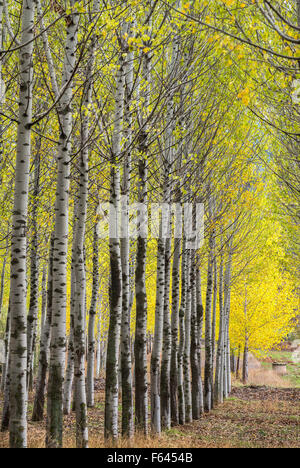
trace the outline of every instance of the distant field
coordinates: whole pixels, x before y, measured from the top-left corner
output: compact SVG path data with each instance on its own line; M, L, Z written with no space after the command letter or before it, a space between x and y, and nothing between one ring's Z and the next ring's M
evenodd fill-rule
M272 362L283 362L287 363L287 375L282 378L293 384L291 385L297 388L300 388L300 362L294 362L292 356L293 353L290 351L269 351L265 354L261 360L263 366L267 369L272 369Z

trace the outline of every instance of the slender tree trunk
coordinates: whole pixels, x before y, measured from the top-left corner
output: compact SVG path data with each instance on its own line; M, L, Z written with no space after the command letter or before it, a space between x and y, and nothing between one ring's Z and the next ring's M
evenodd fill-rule
M180 294L180 259L181 239L175 239L175 243L172 274L172 307L171 330L171 358L170 381L171 407L171 421L173 425L177 425L179 421L178 408L178 342L179 320ZM178 217L177 215L176 222L179 221Z
M6 360L2 376L1 389L3 392L4 399L3 404L2 416L1 421L1 432L6 432L9 428L10 410L9 406L10 394L10 355L9 351L10 343L10 307L8 307L7 317L6 322L5 347L6 354L5 355Z
M184 386L183 363L185 344L185 315L187 295L187 277L188 273L187 268L188 267L186 249L185 250L186 242L183 238L182 249L181 276L181 302L179 312L179 331L180 335L178 353L178 414L179 424L185 424L185 403Z
M0 318L1 318L3 303L4 290L5 282L5 276L7 260L7 255L5 255L3 261L1 274L0 287ZM1 76L0 78L1 80Z
M146 233L139 233L137 241L136 270L135 278L136 292L136 316L135 349L135 415L136 429L143 430L146 435L148 431L148 392L147 369L147 353L146 344L147 322L147 306L146 283L146 268L147 246L147 235L142 235ZM147 162L145 158L142 158L139 163L139 178L140 182L139 195L139 199L141 210L140 214L141 218L139 228L147 224L145 220L147 215L146 209L147 195Z
M10 396L10 373L9 368L5 375L4 399L3 406L1 424L1 432L5 432L9 429L10 421L10 408L9 404ZM10 363L10 359L8 355L7 363L8 367Z
M78 197L76 193L74 202L73 223L72 255L71 264L71 280L70 303L70 326L68 342L68 351L67 364L65 378L64 382L63 399L63 412L65 415L69 415L71 411L72 403L72 395L74 376L74 364L75 360L74 347L74 322L76 299L76 285L75 264L76 260L75 239L76 234L77 230L78 208Z
M191 253L188 249L186 253L187 259L187 293L186 297L185 318L185 346L183 359L184 381L184 389L185 411L185 422L188 423L192 422L192 407L191 384L190 362L191 346L191 272Z
M41 305L41 309L40 328L40 337L41 337L43 333L43 329L46 321L47 309L47 265L44 265L42 275L42 292L41 296L42 296Z
M53 253L54 241L52 236L50 244L48 271L47 298L47 312L44 325L42 331L40 345L40 350L38 374L35 396L32 419L34 421L43 421L45 396L46 380L49 360L50 342L50 337L52 314L53 279Z
M78 214L77 229L74 248L76 253L75 267L76 289L74 319L74 369L76 425L76 444L77 448L88 448L87 408L85 380L85 357L86 343L85 339L86 309L85 297L86 287L86 277L83 244L84 246L88 184L88 179L87 162L83 155L81 161L80 188Z
M211 410L212 392L211 384L213 379L212 372L212 332L211 309L212 304L213 282L213 236L211 233L209 243L209 258L208 262L207 285L206 299L205 320L205 366L204 389L204 408L207 413Z
M246 384L248 383L249 372L248 368L249 352L249 342L248 331L246 330L245 334L244 353L243 358L243 362L242 375L243 383ZM245 280L245 294L244 309L244 313L245 321L247 324L248 304L248 296L247 287L247 283Z
M147 330L147 309L146 276L147 242L148 231L147 230L147 195L148 163L147 159L148 141L148 116L150 104L150 65L151 55L148 53L143 53L142 58L144 84L140 94L143 101L143 109L140 116L139 145L139 150L140 156L138 165L139 189L139 200L140 206L136 258L135 284L136 304L136 325L134 349L135 359L135 420L136 428L143 431L147 436L148 430L148 394L147 361L146 336Z
M166 240L165 249L165 276L164 281L165 285L164 296L163 323L163 342L161 366L160 392L161 396L161 424L163 429L170 429L171 425L171 407L170 384L170 374L171 352L171 332L170 309L170 286L171 264L171 228Z
M158 240L157 263L157 278L156 295L155 318L155 324L154 339L151 360L151 423L153 432L161 433L161 418L160 395L160 363L162 347L163 315L165 283L165 241L162 237L162 225L160 225L160 235Z
M98 236L98 228L96 223L94 230L93 251L93 278L92 295L89 313L88 343L88 354L87 377L87 403L88 407L94 407L94 379L95 357L95 323L97 312L97 300L99 284L99 249L98 245L99 241Z
M31 149L32 92L33 59L34 15L36 2L32 0L23 1L21 25L20 72L19 110L17 138L17 149L15 171L14 204L12 222L11 271L11 330L10 355L10 448L26 448L27 444L27 384L26 380L27 358L27 333L26 300L27 289L26 280L26 240L28 205L29 177Z
M230 360L230 350L229 331L230 309L231 280L232 255L231 248L232 241L231 240L230 248L226 270L225 276L224 287L224 350L223 354L224 364L224 372L223 379L224 377L223 389L223 393L225 398L227 398L231 390L231 383Z
M230 339L229 330L230 312L230 308L229 310L227 322L227 363L228 381L228 387L227 391L229 396L231 392L232 383L231 380L231 371L230 352Z
M241 350L239 345L237 360L236 369L236 379L239 379L240 377L240 366L241 354Z
M228 315L227 317L228 309L228 301L229 297L228 293L229 277L229 264L227 261L227 265L225 273L224 281L224 285L223 298L224 296L223 305L223 312L224 316L223 321L223 350L222 354L223 376L223 398L227 398L228 394L228 370L227 349L228 345L227 341L227 337Z
M246 334L245 341L244 351L243 362L243 383L246 384L248 383L249 373L249 352L248 337Z
M234 374L236 373L236 361L237 363L236 357L233 350L231 350L230 357L230 363L231 373Z
M125 96L124 119L125 128L124 131L126 149L125 151L123 177L122 192L122 224L121 245L122 273L122 312L121 335L121 372L122 394L122 435L129 438L133 436L134 425L133 412L132 364L131 361L130 336L130 317L131 313L130 300L130 295L131 291L130 284L130 260L129 205L131 170L132 121L132 116L131 105L133 97L134 86L134 52L129 52L127 58L125 82ZM132 29L133 23L127 26L127 34L132 37L133 33Z
M174 149L175 145L174 132L176 123L175 110L175 87L171 85L176 79L180 57L179 52L180 38L179 34L175 34L173 40L170 64L169 69L169 79L170 83L168 93L165 136L164 167L164 201L168 207L168 232L165 247L165 287L164 310L163 333L163 343L161 369L161 414L162 428L169 429L171 426L171 369L172 345L171 323L170 312L170 288L171 266L172 228L172 216L171 209L173 181L171 174L174 163ZM177 360L177 341L175 344L173 359ZM181 1L177 1L175 5L179 9ZM173 381L173 388L177 383ZM176 328L176 321L174 316L175 324ZM177 366L176 362L172 363ZM176 398L177 392L174 393Z
M111 176L110 199L110 239L109 243L110 259L110 316L107 347L106 372L105 416L105 437L115 440L118 438L118 404L119 388L118 381L120 336L122 299L122 269L120 245L118 215L120 207L120 176L119 159L121 151L121 145L123 114L124 107L126 64L121 50L116 80L117 84L115 104L115 121L112 143Z
M38 200L40 181L40 156L41 138L38 139L34 164L34 186L33 193L32 216L32 230L30 268L30 299L29 310L27 318L27 380L28 390L32 392L33 384L33 373L32 375L35 345L38 314L39 280L39 267L38 244L38 227L37 223L38 211Z
M199 419L201 414L201 387L202 383L200 374L201 372L198 359L199 358L198 347L199 334L198 330L197 309L196 282L196 253L194 249L191 252L191 357L190 355L191 363L192 387L192 415L195 420Z
M99 379L100 377L101 365L101 314L101 310L99 307L99 314L97 328L97 349L96 368L96 379Z
M202 298L202 294L201 275L200 266L196 263L196 302L197 324L198 339L197 342L197 349L199 373L199 405L200 415L203 414L204 410L203 384L202 379L202 358L201 354L202 346L202 341L201 343L202 338L204 318L204 311ZM197 263L200 261L197 259Z
M86 79L83 91L83 96L81 120L81 147L79 171L79 194L74 251L75 249L75 269L76 295L74 321L74 354L75 358L74 362L76 425L76 444L77 448L88 448L88 441L87 402L85 378L86 332L86 279L85 256L85 241L88 195L89 173L89 108L92 102L93 71L94 69L94 58L96 43L95 37L92 37L86 69ZM89 391L89 402L92 407L94 403L94 327L95 322L98 282L98 228L96 224L94 233L93 280L93 288L90 312L88 357L89 361L87 379L87 387ZM93 4L93 11L98 10L99 2L96 0Z
M10 319L9 321L10 311L8 306L8 308L6 320L5 337L4 341L5 361L2 368L1 385L1 392L4 392L5 387L6 375L7 370L9 370L8 367L7 361L9 353L10 339Z
M106 339L101 342L101 369L106 369L107 353L107 339Z
M212 397L211 406L214 407L214 390L213 392L214 384L214 380L216 352L216 324L217 306L218 284L217 269L216 250L214 244L214 250L213 273L213 301L212 312L213 310L212 319L212 375L211 386L212 392L211 390Z
M53 309L51 329L50 359L47 407L47 424L46 447L51 448L58 448L62 446L63 428L63 392L66 346L66 319L67 273L68 237L69 230L68 223L70 175L70 162L72 123L72 111L71 107L72 93L72 78L75 67L77 40L77 34L79 15L75 13L68 16L66 44L64 63L63 85L65 90L58 109L61 127L58 151L58 167L55 212L55 225L53 271ZM75 0L70 0L70 5L73 6Z
M223 367L224 339L224 319L223 296L223 254L220 261L219 278L219 334L216 361L215 383L214 386L214 399L216 403L223 403Z

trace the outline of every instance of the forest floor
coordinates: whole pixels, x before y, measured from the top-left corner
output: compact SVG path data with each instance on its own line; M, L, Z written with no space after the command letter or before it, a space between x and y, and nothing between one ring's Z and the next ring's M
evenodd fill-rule
M281 385L277 387L262 385L255 385L243 386L235 381L232 393L228 399L208 414L203 416L200 420L184 426L177 426L166 432L160 437L150 437L146 439L142 436L137 435L131 443L127 441L121 441L118 447L176 448L300 448L300 388L286 388L287 380L276 380L276 385L280 381ZM89 410L89 427L90 447L95 448L105 447L103 436L104 414L104 378L96 381L96 397L95 408ZM44 448L45 432L45 421L38 423L31 423L29 417L29 426L28 443L31 448ZM74 414L65 417L64 426L64 447L70 448L75 446L75 421ZM8 447L8 434L1 433L0 438L0 448ZM31 396L28 409L30 415L32 408L32 396ZM2 402L0 400L0 411Z

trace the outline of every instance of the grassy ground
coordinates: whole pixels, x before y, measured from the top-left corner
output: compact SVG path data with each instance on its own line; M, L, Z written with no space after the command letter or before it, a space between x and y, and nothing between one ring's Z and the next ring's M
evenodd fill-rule
M131 443L124 441L120 442L119 447L182 448L198 447L203 448L274 448L278 447L295 448L300 446L300 389L294 389L280 388L261 386L239 386L234 385L232 394L228 400L200 420L184 426L175 427L158 438L152 436L146 439L138 434ZM89 425L90 447L100 448L105 446L103 438L104 408L104 400L103 381L98 381L97 385L96 402L95 408L89 410ZM35 423L29 422L29 447L34 448L44 447L45 433L45 420L41 423ZM65 417L64 447L70 448L75 446L75 437L74 430L75 422L74 415ZM0 434L0 448L8 447L8 434ZM29 404L29 417L32 410L32 395Z

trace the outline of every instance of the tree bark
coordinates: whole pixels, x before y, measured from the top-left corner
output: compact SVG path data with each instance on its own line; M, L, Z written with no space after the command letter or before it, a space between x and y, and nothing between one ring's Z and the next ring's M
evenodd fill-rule
M214 390L213 392L214 384L214 373L215 369L216 351L216 328L217 304L218 286L217 265L216 254L215 241L214 244L214 249L213 272L213 295L212 318L212 359L211 390L212 398L211 405L213 409L214 403Z
M240 377L240 366L241 354L241 350L239 345L237 360L236 369L236 379L239 379Z
M32 419L34 421L42 421L44 414L45 391L46 385L46 380L49 361L50 341L50 337L52 314L53 279L53 251L54 245L53 234L51 238L50 247L48 269L47 299L47 312L44 325L42 331L40 345L40 350L38 374L36 388Z
M180 335L178 351L178 420L181 425L185 424L185 403L184 384L183 363L185 344L185 315L187 296L187 291L188 281L187 283L188 268L186 248L186 240L183 238L182 247L181 277L181 302L179 312L179 333Z
M171 421L173 425L177 425L179 421L178 408L178 342L179 320L180 294L180 277L181 239L175 239L175 244L173 260L172 275L172 306L171 329L171 357L170 380L171 410ZM177 221L178 223L178 217L176 217Z
M224 377L223 390L224 398L227 398L229 396L231 389L231 383L230 360L230 350L229 327L230 314L231 284L231 279L232 257L232 253L231 249L232 243L231 239L230 245L228 259L225 276L224 287Z
M28 390L32 392L33 384L33 367L34 353L36 338L36 334L38 314L39 280L39 274L38 235L38 227L37 223L38 211L38 200L40 181L40 159L41 137L39 137L37 144L36 153L34 163L34 183L32 209L32 234L30 250L30 299L29 310L27 318L27 382Z
M202 338L204 318L204 312L202 296L201 274L199 262L199 257L196 264L196 302L197 324L198 339L197 342L197 349L199 373L199 405L200 415L202 415L204 411L204 399L203 393L202 370L202 358L201 354L202 346Z
M192 407L191 384L190 362L191 346L191 253L189 249L186 252L187 261L186 259L187 265L186 269L187 273L187 290L185 312L185 344L183 360L184 382L184 389L185 411L185 422L188 423L192 422Z
M63 398L63 412L65 415L69 415L71 411L72 401L72 394L74 378L74 363L75 359L74 348L74 319L75 315L76 295L76 286L75 265L76 257L75 242L75 238L77 230L78 208L78 197L76 192L74 201L73 224L72 255L71 262L71 275L70 308L70 326L68 342L68 351L67 364L64 383Z
M148 53L143 53L141 59L143 67L143 77L145 82L140 96L143 102L143 109L140 113L139 146L139 151L140 155L138 165L138 175L139 179L138 198L140 205L136 258L135 284L136 304L136 327L134 348L135 360L135 424L137 429L143 431L146 436L148 432L148 394L147 361L146 336L147 332L147 309L146 276L147 242L147 217L147 197L148 163L147 159L148 143L148 116L150 104L150 67L151 55Z
M212 394L212 386L211 388L213 378L212 373L212 332L211 309L212 304L213 282L213 234L211 234L209 241L209 258L208 262L207 283L206 301L205 316L205 365L204 388L204 408L207 413L211 410Z
M198 326L199 322L197 319L197 308L196 285L196 253L194 249L191 252L191 353L190 357L191 361L192 389L192 415L195 420L199 419L201 414L201 388L202 384L201 375L201 370L199 364L198 342L199 338Z
M223 255L221 255L219 271L219 332L217 352L216 361L215 382L214 387L214 397L215 403L219 404L223 402L223 380L224 344L224 318L223 295Z
M68 223L70 175L70 162L72 123L72 111L71 107L72 95L72 78L75 67L79 15L75 13L68 16L63 79L61 84L65 87L64 94L61 100L58 111L61 127L58 149L58 169L56 190L54 244L53 271L53 309L51 329L50 357L47 408L47 423L46 446L50 448L58 448L62 447L63 429L63 392L66 346L66 319L67 275L68 238L69 228ZM70 0L70 6L74 5L74 0Z
M99 379L100 377L101 365L101 350L101 308L99 308L99 312L97 328L97 349L96 368L96 379Z
M135 277L136 297L136 326L134 351L135 357L135 418L136 428L143 431L146 435L148 432L148 392L147 369L147 351L146 347L147 319L147 305L146 282L147 236L140 233L137 240L136 269ZM141 216L139 228L146 224L147 180L147 159L143 157L139 162L139 179L140 183L139 194L139 200L141 209L140 216Z
M161 365L160 393L161 395L161 423L162 429L170 429L171 425L171 406L170 383L171 346L171 332L170 309L170 287L171 265L171 228L166 240L165 249L165 275L164 282L165 286L164 295L163 320L163 343ZM169 225L170 221L168 221Z
M92 295L89 313L88 341L88 352L87 375L87 407L94 407L94 378L95 356L95 323L97 312L97 302L99 283L99 263L98 228L96 223L94 230L93 251L93 278Z
M14 203L12 223L11 270L11 330L10 355L10 448L26 448L27 444L27 384L26 380L27 358L27 333L26 300L27 289L26 280L26 239L28 208L29 174L30 167L31 145L33 63L34 15L36 2L32 0L23 1L21 25L20 72L19 111L17 138L17 151L15 169Z
M106 372L105 413L105 438L111 438L115 441L118 437L118 406L119 386L118 382L120 335L122 309L122 269L119 231L118 215L120 207L120 174L119 159L121 150L122 127L124 108L125 86L126 64L121 49L116 80L117 86L116 90L114 128L112 142L111 171L110 202L110 238L109 242L110 260L110 316L107 347Z
M127 55L126 72L125 80L124 133L126 149L125 149L122 192L122 223L121 246L122 274L122 312L121 335L121 372L122 394L122 436L132 438L134 429L133 410L132 368L130 342L130 327L131 317L130 296L131 292L130 279L130 244L129 221L129 206L131 171L132 120L132 116L131 105L133 97L134 87L134 54L131 50ZM135 32L132 31L133 23L127 24L127 33L131 38Z
M5 257L4 255L3 261L1 274L0 287L0 318L1 320L1 316L3 307L3 298L4 294L5 280L6 266L8 258L8 252L9 248L8 243L9 237L7 234L7 243ZM0 74L0 78L1 80L1 76ZM1 128L0 130L1 132Z
M10 343L10 307L8 307L7 317L6 322L5 347L6 355L5 353L6 360L2 375L1 389L3 392L4 397L2 414L1 425L1 432L6 432L9 428L10 410L9 406L10 394L10 355L9 351Z
M243 364L243 383L246 384L248 383L249 373L249 349L248 338L246 334L245 341L244 349Z
M153 346L151 358L151 422L152 430L157 433L161 433L161 417L160 394L160 363L162 347L163 317L165 282L165 241L162 237L162 227L160 224L160 233L158 241L157 260L157 278L156 295L155 318L155 326Z

